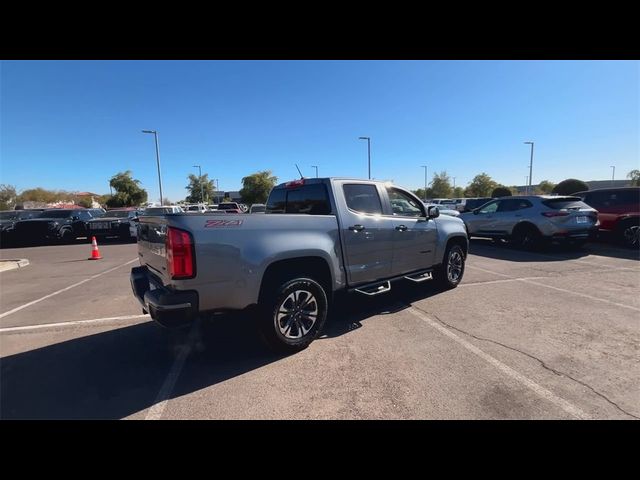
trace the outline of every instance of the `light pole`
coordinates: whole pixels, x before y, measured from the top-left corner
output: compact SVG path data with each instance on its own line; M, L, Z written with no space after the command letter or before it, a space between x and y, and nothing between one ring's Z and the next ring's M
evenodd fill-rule
M424 197L425 203L427 200L427 167L426 165L420 166L425 169L424 184Z
M370 137L369 137L362 136L358 138L364 140L366 139L368 143L368 179L371 179L371 171L370 152Z
M311 167L316 169L316 178L318 178L318 166L313 166Z
M218 196L219 190L219 185L218 180L220 179L214 179L216 187L216 203L219 203L219 194Z
M157 131L153 130L142 130L142 133L145 133L154 134L155 140L156 153L157 163L158 175L160 195L160 201L161 207L163 204L163 200L161 176L160 167L159 153L158 138Z
M453 179L453 188L455 191L456 185L456 177L452 177Z
M202 181L201 166L199 165L195 165L192 167L196 168L196 166L199 170L199 179L201 194L201 203L204 203L204 201L203 186Z
M529 193L528 182L529 177L527 176L525 176L525 194L528 194Z
M532 141L527 141L523 143L526 144L530 144L531 146L531 156L529 168L528 187L527 192L528 194L531 189L532 179L532 170L533 158L534 142Z
M612 174L612 187L614 186L615 182L614 177L615 179L615 166L609 166L613 169Z

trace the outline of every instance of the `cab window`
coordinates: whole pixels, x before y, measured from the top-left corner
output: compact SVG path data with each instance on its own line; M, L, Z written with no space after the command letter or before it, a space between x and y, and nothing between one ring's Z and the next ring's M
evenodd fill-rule
M394 188L389 188L388 190L389 199L391 204L393 215L400 216L420 217L427 216L423 204L404 192L403 192Z

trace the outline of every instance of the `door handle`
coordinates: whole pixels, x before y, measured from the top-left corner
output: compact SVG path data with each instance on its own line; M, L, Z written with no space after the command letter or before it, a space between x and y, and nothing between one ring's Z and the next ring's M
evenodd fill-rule
M358 225L354 225L347 228L352 231L357 232L361 231L365 229L366 228L362 225L356 224Z
M407 226L403 225L399 225L395 227L396 230L401 231L405 231L409 228Z

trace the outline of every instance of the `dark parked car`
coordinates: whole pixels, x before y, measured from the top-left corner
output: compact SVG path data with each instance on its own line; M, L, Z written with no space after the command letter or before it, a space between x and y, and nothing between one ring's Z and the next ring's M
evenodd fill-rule
M38 217L30 219L17 221L14 228L15 239L19 244L30 243L39 243L45 241L56 241L64 243L69 243L74 241L78 237L85 237L87 234L86 222L93 218L90 212L86 209L49 209L43 211Z
M135 239L131 234L131 227L135 220L140 215L140 211L134 208L109 209L103 216L87 221L88 236L104 237L115 237L128 240Z
M40 215L43 209L29 209L25 210L18 210L4 211L0 212L0 243L7 245L13 242L14 226L17 221L33 218Z
M640 244L640 187L628 187L626 188L615 188L599 189L576 193L585 203L597 210L600 223L600 232L607 234L613 234L618 241L631 248L638 248Z

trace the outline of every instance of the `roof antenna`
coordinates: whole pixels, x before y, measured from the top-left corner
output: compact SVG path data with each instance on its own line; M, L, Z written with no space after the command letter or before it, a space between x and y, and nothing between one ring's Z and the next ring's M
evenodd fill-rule
M301 179L304 179L304 177L301 172L297 164L294 164L296 167L300 175Z

